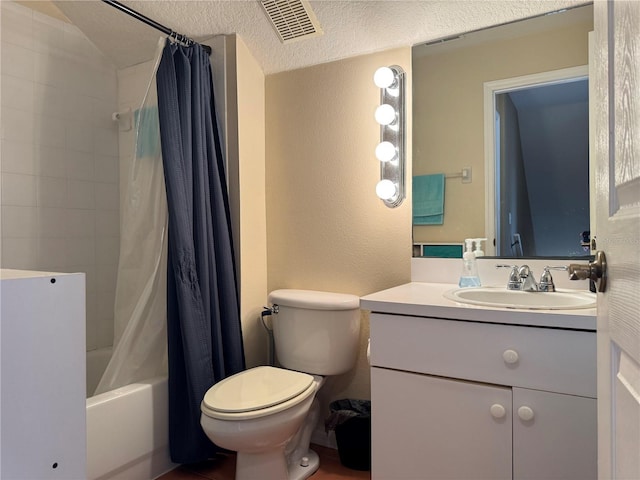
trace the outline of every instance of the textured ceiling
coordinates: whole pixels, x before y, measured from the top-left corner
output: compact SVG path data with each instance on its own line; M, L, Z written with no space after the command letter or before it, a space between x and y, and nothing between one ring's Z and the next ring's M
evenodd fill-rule
M396 47L406 46L568 7L584 4L584 0L386 0L355 0L347 1L331 0L309 1L324 32L322 36L302 40L285 45L281 44L257 0L214 0L204 1L182 0L167 1L163 0L121 0L123 4L178 32L196 39L202 39L215 35L236 33L241 37L266 74L285 71ZM53 0L59 9L92 40L95 45L120 68L143 62L153 57L159 32L98 0Z

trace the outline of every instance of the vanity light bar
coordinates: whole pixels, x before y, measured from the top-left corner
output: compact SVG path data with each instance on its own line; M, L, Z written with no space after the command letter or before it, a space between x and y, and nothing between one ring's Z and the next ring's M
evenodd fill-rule
M380 180L376 187L376 193L387 207L392 208L399 206L405 197L405 72L401 67L400 66L381 67L374 73L374 82L380 89L380 104L376 110L375 115L376 120L380 125L380 142L374 151L380 163Z

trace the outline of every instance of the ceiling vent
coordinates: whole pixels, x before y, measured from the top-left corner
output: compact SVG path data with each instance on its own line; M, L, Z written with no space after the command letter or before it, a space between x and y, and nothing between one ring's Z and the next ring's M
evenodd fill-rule
M281 42L285 44L304 39L322 35L323 32L313 11L307 0L259 0L267 16L271 22Z

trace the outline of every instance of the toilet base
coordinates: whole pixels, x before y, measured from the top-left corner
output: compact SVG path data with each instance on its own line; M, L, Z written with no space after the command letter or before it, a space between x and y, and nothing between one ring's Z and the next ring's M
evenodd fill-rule
M235 480L254 480L257 478L264 480L305 480L318 470L319 466L319 457L314 451L310 450L304 455L305 461L301 458L296 462L287 466L286 458L282 449L277 449L266 452L254 453L237 453L236 466L236 473Z
M317 453L312 450L309 450L305 456L308 462L302 462L302 459L294 464L290 464L288 470L288 480L305 480L316 472L319 467L319 457ZM301 463L307 463L306 467L301 465Z
M284 454L283 447L257 453L237 452L236 463L236 471L235 480L253 480L257 479L272 480L282 480L288 477L287 463Z

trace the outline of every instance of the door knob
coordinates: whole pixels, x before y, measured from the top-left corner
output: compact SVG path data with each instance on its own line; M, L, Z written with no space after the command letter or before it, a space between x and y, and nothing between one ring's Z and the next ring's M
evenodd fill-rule
M568 267L569 278L572 280L582 280L589 279L595 282L597 287L598 292L604 292L606 288L606 257L603 251L595 251L595 260L587 265L575 264L570 264Z
M508 349L503 352L502 356L505 363L510 364L512 365L517 363L519 360L519 355L517 351L510 349Z
M506 409L502 405L498 404L493 404L490 408L490 412L491 414L494 418L499 419L505 417L506 413Z
M520 419L524 421L531 421L534 417L535 415L533 410L528 406L523 406L519 407L517 412Z

